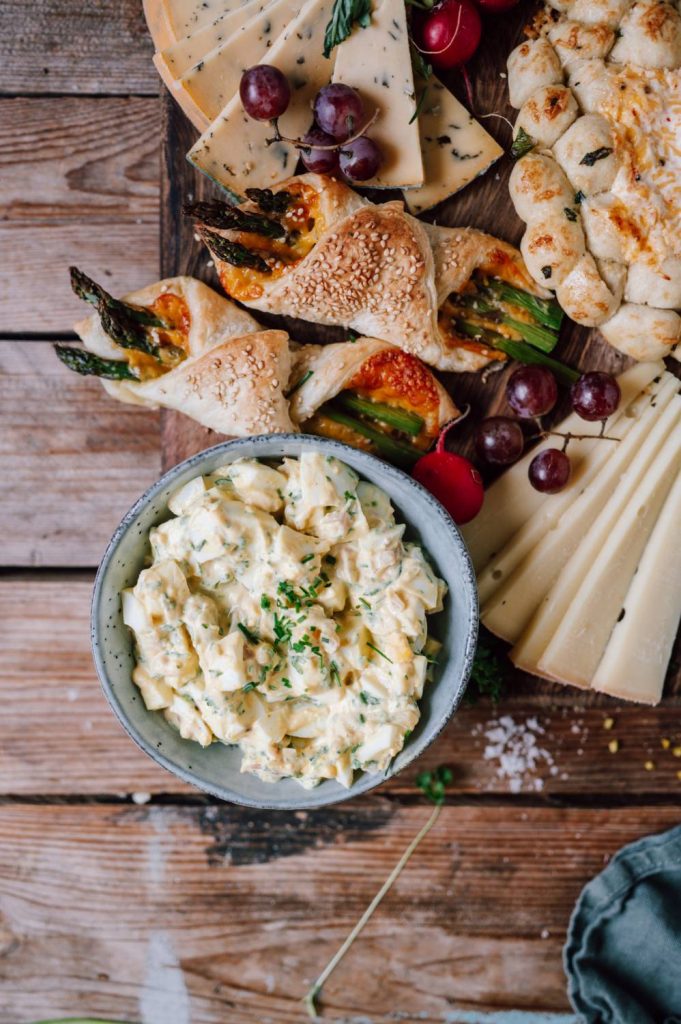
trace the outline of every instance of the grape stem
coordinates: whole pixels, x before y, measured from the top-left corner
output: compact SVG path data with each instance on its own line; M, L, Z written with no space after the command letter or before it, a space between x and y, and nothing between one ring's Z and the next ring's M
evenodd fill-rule
M284 142L309 153L313 150L318 151L337 151L342 152L343 148L349 145L364 135L368 129L372 126L379 116L379 111L377 107L371 116L361 129L351 137L341 142L328 145L324 145L314 144L306 142L302 139L293 139L282 135L279 130L278 123L278 119L273 119L271 123L275 133L274 137L266 140L268 146L277 142Z
M551 436L561 437L565 439L564 450L570 441L575 440L589 440L593 439L604 440L619 442L622 438L605 435L603 432L597 435L590 434L586 435L574 434L570 432L565 433L556 431L540 431L542 432L531 439L533 440L540 439L544 439Z

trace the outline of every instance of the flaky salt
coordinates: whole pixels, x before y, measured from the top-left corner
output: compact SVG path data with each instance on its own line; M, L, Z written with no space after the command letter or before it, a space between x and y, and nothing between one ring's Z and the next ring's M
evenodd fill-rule
M550 752L539 745L538 739L545 731L534 716L518 723L510 716L506 715L478 727L476 731L487 741L483 754L484 760L499 762L496 772L497 778L508 782L510 792L519 794L523 789L538 792L543 789L544 779L534 773L544 765L553 775L554 760Z

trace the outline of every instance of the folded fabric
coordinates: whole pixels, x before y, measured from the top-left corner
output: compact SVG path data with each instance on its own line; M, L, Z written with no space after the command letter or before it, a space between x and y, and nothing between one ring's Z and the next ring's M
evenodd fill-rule
M570 923L564 955L570 1001L586 1024L681 1024L681 829L681 825L670 831L634 842L618 852L603 872L587 884L580 897Z

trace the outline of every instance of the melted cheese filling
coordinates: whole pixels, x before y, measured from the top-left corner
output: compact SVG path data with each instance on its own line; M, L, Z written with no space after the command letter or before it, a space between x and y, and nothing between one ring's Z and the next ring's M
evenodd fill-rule
M427 615L441 609L446 589L416 544L406 542L387 495L334 458L306 452L298 459L285 459L278 468L243 459L187 484L168 501L174 517L150 532L152 563L122 596L124 620L134 633L136 661L133 677L149 710L160 710L183 737L207 746L215 740L239 746L243 753L242 768L269 782L291 776L308 788L329 777L350 787L354 770L384 771L420 718L418 703L428 675L429 652L438 646L428 638Z

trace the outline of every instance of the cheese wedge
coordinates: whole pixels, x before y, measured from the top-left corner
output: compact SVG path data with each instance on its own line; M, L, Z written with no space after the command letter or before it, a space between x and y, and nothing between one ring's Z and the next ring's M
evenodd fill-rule
M380 115L367 133L379 146L385 158L376 178L361 183L366 186L392 188L411 188L424 183L424 172L421 154L406 12L404 0L378 0L373 6L370 25L365 28L356 25L350 36L337 47L333 80L355 87L364 99L367 116L377 109Z
M283 142L267 144L272 135L272 124L254 120L245 114L237 93L189 152L188 158L197 168L238 197L249 187L270 187L294 173L298 158L296 148ZM268 51L263 61L276 66L296 85L289 107L280 120L281 134L296 139L308 131L312 118L311 103L318 90L332 78L333 60L324 58L322 54L325 29L331 14L332 0L307 0L300 13Z
M669 414L662 424L658 423L678 390L679 382L671 376L658 395L654 406L650 406L620 443L602 441L602 447L609 446L614 452L567 510L546 530L537 544L494 595L486 602L481 617L487 628L512 643L517 641L543 598L558 579L561 571L591 529L594 522L622 481L629 481L629 501L638 482L680 415L678 409ZM623 490L621 501L626 502L626 494Z
M511 660L517 667L535 673L553 636L563 621L582 584L612 533L623 519L638 494L638 486L644 478L648 479L651 468L651 452L653 460L660 455L661 447L670 430L677 429L681 418L681 398L675 396L656 423L609 499L569 559L560 569L560 575L552 588L548 591L510 655Z
M154 57L154 62L166 85L171 88L172 82L195 65L208 54L223 43L259 10L267 6L270 0L246 0L243 4L235 9L222 14L213 21L191 34L173 42L158 50Z
M411 213L417 215L434 206L463 188L471 181L489 168L504 152L502 148L433 74L426 81L418 76L416 83L416 92L419 105L419 137L426 182L420 188L405 194L405 201Z
M273 0L263 9L254 11L249 5L246 9L251 15L227 40L209 53L171 85L171 91L187 115L199 130L205 131L238 91L242 73L266 57L268 50L302 9L302 0ZM289 80L295 90L297 78L293 77ZM273 135L270 125L268 135Z
M645 474L621 515L613 525L560 623L539 662L539 669L558 681L584 686L590 685L616 622L643 551L681 464L681 434L677 428L667 441Z
M504 588L511 575L526 557L546 536L547 532L554 529L561 518L586 489L590 489L593 481L597 479L600 488L600 475L604 468L610 473L609 459L616 454L620 456L622 448L621 442L653 401L659 412L679 387L678 381L670 374L664 374L636 398L627 411L614 425L607 436L619 439L612 442L606 441L597 443L588 459L583 460L581 472L571 478L565 488L540 505L536 512L526 521L506 544L498 555L492 558L477 577L479 602L483 610L488 610L499 591ZM664 383L666 400L659 395Z
M175 41L193 33L213 21L221 15L237 8L245 0L160 0L166 19Z
M681 519L681 473L674 483L642 556L635 576L627 593L622 610L592 682L592 688L617 697L656 705L661 698L666 674L681 616L681 545L679 541L679 523Z
M143 0L143 9L148 29L156 49L167 47L173 42L174 37L167 19L161 0Z
M480 572L495 554L501 551L505 543L538 508L544 502L555 497L541 494L530 485L527 475L530 462L539 451L555 445L555 440L550 438L534 448L494 482L487 491L482 509L474 520L462 527L462 533L472 558L476 571ZM606 433L610 431L619 418L639 394L653 379L664 371L664 363L638 363L617 378L621 391L621 400L617 411L606 423ZM582 461L599 441L573 441L570 452L573 465L573 479L579 479ZM558 429L565 432L598 434L601 427L587 424L573 413L563 421Z

